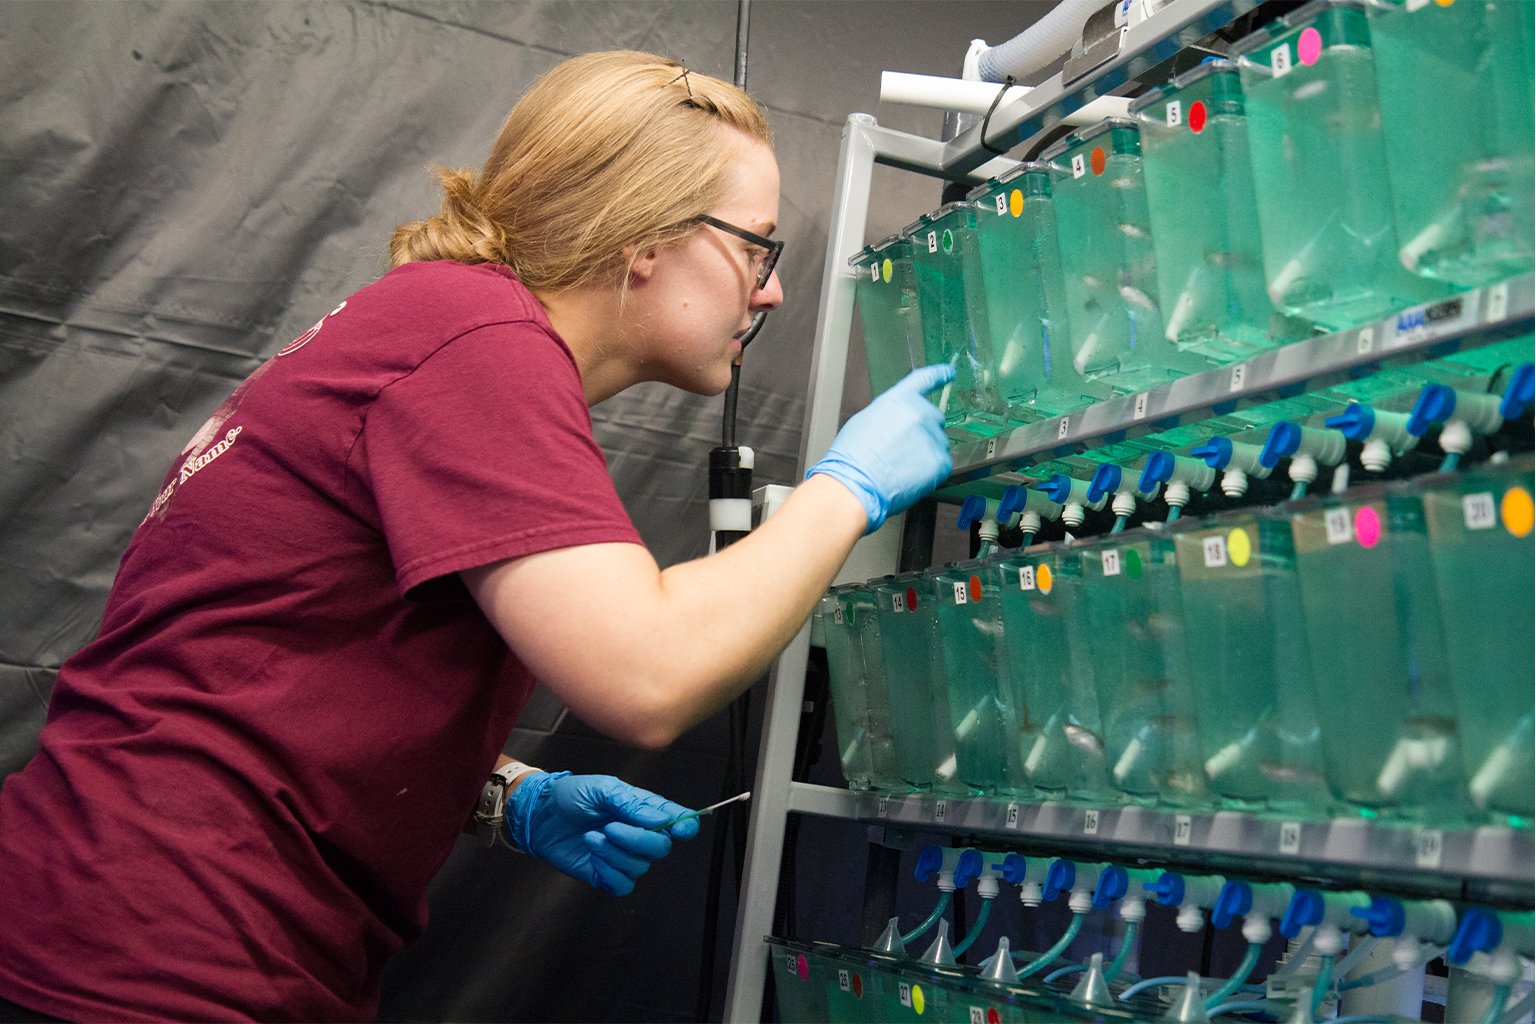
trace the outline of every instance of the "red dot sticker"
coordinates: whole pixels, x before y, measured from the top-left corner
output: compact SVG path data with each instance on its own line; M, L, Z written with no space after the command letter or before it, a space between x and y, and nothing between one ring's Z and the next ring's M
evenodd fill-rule
M1372 549L1380 542L1382 531L1380 516L1375 509L1369 506L1363 506L1357 510L1354 521L1356 539L1363 548Z
M851 989L852 993L856 999L861 999L863 994L863 985L861 975L854 973L851 979Z
M1001 1024L1001 1018L997 1008L988 1008L986 1016L988 1024Z
M1196 134L1203 132L1207 121L1207 110L1203 102L1197 100L1191 104L1187 116L1188 123L1191 131Z
M969 579L968 586L969 597L972 603L978 603L982 600L983 594L982 582L978 576L973 575Z
M906 607L909 612L917 610L918 602L918 596L917 591L913 588L908 588L905 595Z
M1107 158L1103 147L1095 147L1090 156L1090 165L1092 172L1095 176L1099 176L1103 174L1106 167Z
M807 959L803 953L797 956L796 969L798 975L802 981L807 980L809 972Z
M1302 32L1297 41L1298 58L1303 66L1311 66L1319 60L1323 49L1322 38L1316 28L1309 27Z

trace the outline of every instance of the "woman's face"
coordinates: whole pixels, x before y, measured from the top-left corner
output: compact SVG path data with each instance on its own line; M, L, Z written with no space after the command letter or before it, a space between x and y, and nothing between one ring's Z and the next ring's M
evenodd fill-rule
M696 394L718 394L730 384L732 362L741 355L740 337L757 311L776 308L784 297L776 271L762 289L757 287L757 270L766 252L759 246L713 226L702 223L687 236L658 250L649 276L630 296L635 303L631 310L641 328L644 378L662 381ZM736 156L727 167L725 197L709 214L720 221L770 238L777 226L780 178L773 152L766 144L741 134Z

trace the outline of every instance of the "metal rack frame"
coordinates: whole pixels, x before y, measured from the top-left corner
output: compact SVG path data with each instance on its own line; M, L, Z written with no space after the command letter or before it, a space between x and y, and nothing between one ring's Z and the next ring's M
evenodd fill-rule
M1070 805L884 796L795 783L791 775L810 644L808 622L779 656L770 674L725 1009L726 1021L758 1021L770 962L764 938L772 930L787 816L799 813L952 832L992 833L1003 842L1033 840L1062 849L1111 843L1133 855L1170 862L1213 853L1252 865L1318 864L1360 880L1390 875L1401 889L1405 870L1422 890L1503 901L1532 888L1532 836L1494 828L1455 832L1348 821L1288 821L1227 812L1190 813L1135 807L1089 809ZM863 247L875 163L949 180L981 183L1015 163L994 157L1095 98L1108 93L1259 5L1255 0L1176 0L1125 33L1118 55L1073 82L1058 74L1022 98L999 108L990 121L944 143L882 128L870 114L850 114L842 136L802 437L802 470L828 449L838 426L854 312L855 279L847 261ZM1532 329L1536 282L1528 276L1431 304L1435 316L1389 316L1375 324L1274 349L1238 364L1195 374L1148 392L1100 403L1079 412L1021 427L1001 437L956 446L954 486L1083 447L1095 439L1164 429L1222 403L1265 399L1305 385L1321 385L1382 359L1429 355Z

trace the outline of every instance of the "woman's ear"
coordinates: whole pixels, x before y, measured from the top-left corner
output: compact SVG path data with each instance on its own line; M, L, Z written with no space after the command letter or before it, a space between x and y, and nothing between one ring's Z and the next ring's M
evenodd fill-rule
M624 250L628 282L631 287L646 283L654 273L659 251L655 246L641 251L634 246L627 246Z

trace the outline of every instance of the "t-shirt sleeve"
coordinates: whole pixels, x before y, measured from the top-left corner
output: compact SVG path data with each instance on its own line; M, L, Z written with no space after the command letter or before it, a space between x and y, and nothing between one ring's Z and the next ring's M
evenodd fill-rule
M596 445L576 366L562 345L536 324L510 323L477 328L450 341L409 373L383 388L368 410L362 432L364 485L371 488L402 596L425 597L437 588L418 589L422 584L465 569L561 547L604 542L642 542L612 484L601 449Z

